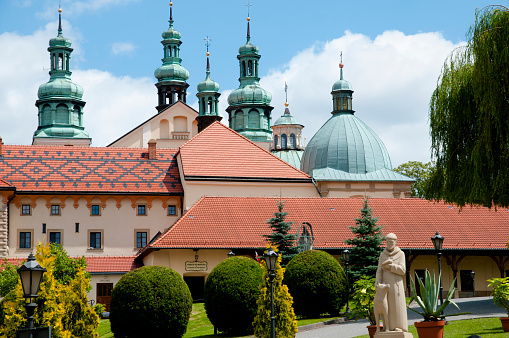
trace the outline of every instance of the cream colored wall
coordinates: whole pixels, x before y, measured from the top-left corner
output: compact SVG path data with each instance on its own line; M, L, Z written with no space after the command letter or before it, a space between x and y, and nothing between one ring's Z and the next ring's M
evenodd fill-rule
M98 275L95 274L91 276L91 284L92 288L87 294L89 300L93 300L94 305L97 304L97 284L100 283L113 283L113 288L116 285L122 276L122 275L118 274L110 275L106 274Z
M178 148L198 133L197 123L195 120L198 115L198 113L181 102L177 102L176 104L155 116L110 145L112 147L128 147L141 148L146 147L149 140L154 138L157 142L157 147L164 148ZM185 131L175 130L175 126L174 122L175 118L179 119L186 118L186 124ZM160 127L163 120L167 120L168 131L162 131Z
M317 190L312 183L282 183L276 182L272 183L268 182L238 182L216 181L192 181L186 180L185 185L184 210L188 210L193 205L203 196L235 196L248 197L252 196L261 197L319 197Z
M366 195L372 198L401 198L410 197L411 193L411 182L407 183L393 182L358 182L336 181L333 182L329 181L318 181L317 185L323 197L340 197L344 198L353 197L363 197Z
M92 216L85 197L81 197L76 201L70 197L64 197L64 204L62 204L61 197L57 196L50 200L40 197L35 200L36 206L32 208L32 216L21 216L21 205L32 203L28 196L10 203L10 214L9 257L26 257L32 249L18 249L19 241L18 234L19 230L33 231L33 247L39 242L48 242L51 229L61 231L63 246L70 256L91 256L98 255L103 256L134 255L138 250L135 246L135 229L148 231L148 242L158 231L162 231L177 220L180 214L180 196L164 197L166 203L177 206L177 216L167 216L167 210L163 205L163 197L156 197L151 200L143 197L120 197L118 201L112 197L103 197L104 205L99 216ZM89 230L103 230L103 249L89 249ZM61 204L61 216L50 215L50 204ZM147 204L147 216L137 216L137 204ZM101 198L90 199L91 204L102 204ZM46 234L42 233L42 223L46 223ZM79 233L75 233L75 223L79 223Z

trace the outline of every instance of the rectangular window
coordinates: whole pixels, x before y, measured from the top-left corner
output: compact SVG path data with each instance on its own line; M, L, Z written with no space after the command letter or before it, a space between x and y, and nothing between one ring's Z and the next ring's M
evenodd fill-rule
M142 248L146 246L147 242L147 236L148 236L147 232L137 232L136 235L136 248Z
M60 215L60 205L51 205L51 215Z
M101 249L101 232L90 232L90 248L97 249Z
M100 205L92 205L91 208L91 215L97 216L100 215Z
M31 215L31 205L27 204L23 204L21 208L21 215Z
M31 232L20 232L19 239L20 239L19 248L22 249L30 249L31 247Z
M44 233L45 235L46 231L46 223L43 223L42 226L42 233Z
M169 206L168 207L168 215L176 215L176 206L172 205L174 206L171 205Z
M472 275L471 272L473 270L460 270L461 292L462 291L473 291L474 288Z
M61 241L61 232L50 232L49 235L49 242L51 243L62 244Z
M146 215L146 205L143 205L141 204L137 206L137 215Z
M78 233L79 233L79 225L80 227L79 223L75 223L75 232Z

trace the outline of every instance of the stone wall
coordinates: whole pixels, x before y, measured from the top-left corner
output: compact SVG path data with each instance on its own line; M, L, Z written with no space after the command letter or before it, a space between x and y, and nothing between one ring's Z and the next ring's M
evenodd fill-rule
M0 258L7 257L9 251L8 244L8 208L7 204L2 203L1 199L0 202Z

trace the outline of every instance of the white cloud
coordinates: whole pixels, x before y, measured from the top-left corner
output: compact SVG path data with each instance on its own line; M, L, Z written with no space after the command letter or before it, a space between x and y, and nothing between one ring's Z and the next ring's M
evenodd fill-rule
M128 42L117 42L112 45L112 53L116 55L123 54L129 54L133 52L136 48L137 47L133 44Z

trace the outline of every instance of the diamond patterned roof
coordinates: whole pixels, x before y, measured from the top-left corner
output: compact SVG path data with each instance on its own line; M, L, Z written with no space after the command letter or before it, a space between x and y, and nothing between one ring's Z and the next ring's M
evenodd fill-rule
M448 249L506 249L509 230L509 209L491 210L479 207L475 208L465 207L460 211L458 207L441 203L434 203L421 199L373 199L369 201L374 216L379 218L378 223L383 225L384 234L392 232L398 236L398 246L405 248L433 249L431 238L437 230L445 239L442 247ZM204 197L198 202L146 249L169 248L256 248L265 246L265 240L261 235L271 233L267 222L277 210L278 198L256 197ZM318 249L345 248L344 240L354 236L348 226L355 226L355 219L359 217L363 199L329 198L284 198L284 211L288 212L287 220L295 222L291 232L296 233L301 222L308 222L312 225L315 238L314 247Z
M310 181L310 176L293 167L251 141L219 122L215 122L189 141L180 147L183 171L186 180L189 176L206 177L263 178L287 180L299 180Z
M6 182L16 187L18 192L46 192L50 191L69 192L136 193L161 193L182 194L183 190L181 184L175 156L177 149L157 149L157 160L148 160L148 150L132 148L110 148L51 146L22 146L4 145L0 159L0 177Z

